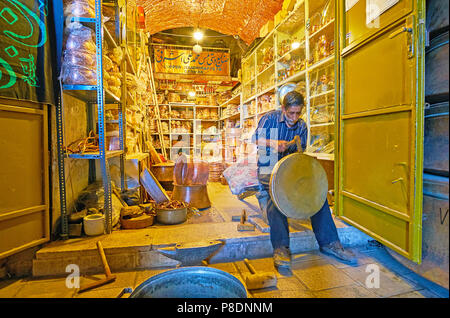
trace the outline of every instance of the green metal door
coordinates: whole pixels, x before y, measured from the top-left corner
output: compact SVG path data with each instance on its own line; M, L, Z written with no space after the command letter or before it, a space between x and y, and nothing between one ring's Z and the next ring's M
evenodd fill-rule
M337 132L339 136L337 154L337 213L341 218L407 258L419 263L421 259L421 236L423 148L424 96L424 0L337 0L338 28L338 68L339 100L337 110L339 121Z

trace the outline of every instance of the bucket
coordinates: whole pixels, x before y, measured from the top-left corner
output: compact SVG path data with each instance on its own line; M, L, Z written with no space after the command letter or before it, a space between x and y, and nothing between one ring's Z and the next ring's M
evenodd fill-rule
M448 101L449 97L449 33L448 31L437 36L430 41L430 45L426 50L425 73L425 100L430 103L436 103Z
M172 270L153 276L138 286L130 296L130 298L247 298L246 290L243 284L234 276L226 272L214 268L204 267L195 267L185 267Z
M425 120L424 143L424 172L449 177L449 105L448 101L443 103L433 104L425 109Z
M449 178L427 174L423 175L423 197L422 234L422 260L420 265L409 260L388 248L387 251L398 261L403 265L419 275L447 289L449 288L449 217Z
M104 234L105 226L105 222L104 215L102 214L92 214L83 218L84 231L86 235L90 236L94 236Z

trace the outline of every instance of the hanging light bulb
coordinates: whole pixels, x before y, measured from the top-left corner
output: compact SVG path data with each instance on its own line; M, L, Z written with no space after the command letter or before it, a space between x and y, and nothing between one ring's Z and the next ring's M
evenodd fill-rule
M194 32L193 36L196 41L200 41L202 40L204 35L202 31L198 30Z
M202 47L198 44L196 44L193 48L194 53L198 54L202 53Z
M300 46L300 42L296 41L292 43L291 46L292 50L295 50L299 48Z

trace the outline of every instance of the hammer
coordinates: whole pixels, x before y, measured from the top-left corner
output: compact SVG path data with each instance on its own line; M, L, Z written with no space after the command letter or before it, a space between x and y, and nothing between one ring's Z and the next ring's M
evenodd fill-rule
M86 291L115 281L116 277L115 275L112 275L108 264L106 259L102 245L100 241L98 241L97 244L97 249L98 249L105 272L105 279L95 282L86 285L86 286L79 288L81 289L77 292L80 293L84 292Z
M245 281L248 290L260 289L265 288L272 287L276 287L277 283L277 278L275 274L270 272L265 272L258 274L256 274L256 272L252 265L250 264L248 259L244 259L244 262L248 268L251 273L251 275L247 275Z

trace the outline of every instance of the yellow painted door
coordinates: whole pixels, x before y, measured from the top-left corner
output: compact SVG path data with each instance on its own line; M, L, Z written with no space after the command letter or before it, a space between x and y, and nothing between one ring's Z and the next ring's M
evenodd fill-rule
M46 105L33 104L21 101L0 100L0 232L0 259L4 258L27 248L41 244L49 240L49 181L48 158L48 136L47 109Z
M338 168L337 214L346 221L402 255L416 262L421 262L421 238L424 93L424 0L338 0L338 35L337 40L339 77L338 130L339 139L337 152Z

